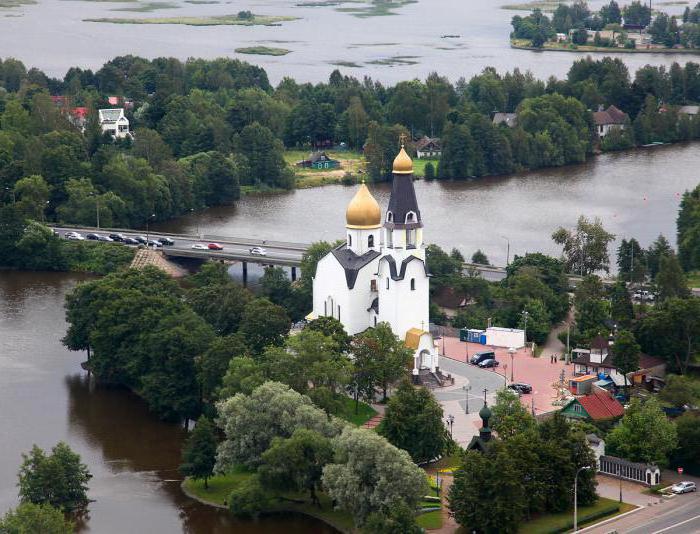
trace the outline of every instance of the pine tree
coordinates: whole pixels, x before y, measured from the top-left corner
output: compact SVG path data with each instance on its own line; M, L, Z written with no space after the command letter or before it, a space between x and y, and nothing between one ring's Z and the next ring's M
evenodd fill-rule
M217 439L214 425L205 417L203 416L198 419L194 429L188 439L183 450L183 462L180 467L180 471L183 475L188 476L196 480L203 479L205 489L208 489L208 478L212 476L216 459Z

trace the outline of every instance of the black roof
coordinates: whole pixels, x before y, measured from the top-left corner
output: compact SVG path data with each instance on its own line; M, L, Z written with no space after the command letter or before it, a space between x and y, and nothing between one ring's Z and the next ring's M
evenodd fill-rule
M375 250L370 250L361 256L347 248L345 244L341 244L336 248L332 250L332 253L344 269L346 278L347 287L352 290L355 284L358 272L370 262L381 254Z
M390 274L391 278L395 281L403 280L405 276L407 266L410 262L415 260L419 262L423 265L426 275L428 275L427 268L424 261L419 258L415 256L411 255L406 258L402 261L399 269L397 269L397 265L394 256L386 255L381 258L387 261L389 265L390 269Z
M398 228L411 228L422 227L421 217L414 188L412 175L394 174L391 194L387 211L392 213L392 220L385 223L385 227ZM406 215L410 212L415 212L415 220L410 223L406 223Z

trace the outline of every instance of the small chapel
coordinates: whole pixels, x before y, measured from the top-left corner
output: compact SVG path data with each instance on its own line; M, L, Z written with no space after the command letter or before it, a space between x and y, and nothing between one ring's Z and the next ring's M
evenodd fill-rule
M439 373L439 357L435 342L429 331L429 275L427 271L422 219L413 184L413 163L403 146L393 162L393 181L390 199L384 215L379 204L365 184L361 184L346 210L346 241L319 260L313 284L313 311L311 317L331 316L339 320L349 335L354 335L382 322L389 323L393 332L414 352L413 375L416 382L426 373Z

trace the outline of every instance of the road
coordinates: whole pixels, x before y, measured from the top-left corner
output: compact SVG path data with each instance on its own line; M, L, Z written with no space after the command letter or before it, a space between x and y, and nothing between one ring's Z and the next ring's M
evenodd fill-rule
M175 235L148 232L148 238L153 240L165 234L174 240L174 245L162 247L163 253L167 256L200 258L205 259L221 259L231 261L246 261L254 263L295 267L300 266L303 253L306 249L306 245L290 243L286 244L275 242L268 243L262 240L236 239L221 239L216 236L204 236L200 239L196 236ZM67 227L53 227L62 238L68 231L77 231L84 236L88 233L96 233L100 235L108 235L112 233L119 233L129 237L140 236L146 237L146 232L123 230L116 231ZM195 244L207 244L215 241L223 246L223 250L198 250L191 248ZM268 253L264 256L250 254L250 249L256 246L263 247Z

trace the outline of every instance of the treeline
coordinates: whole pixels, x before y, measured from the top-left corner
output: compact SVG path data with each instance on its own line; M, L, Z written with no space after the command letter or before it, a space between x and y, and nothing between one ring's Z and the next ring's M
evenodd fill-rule
M443 137L444 150L436 175L443 178L464 178L581 162L592 152L595 139L591 111L611 103L630 115L634 127L606 137L604 150L654 142L700 138L700 119L677 115L678 105L700 101L700 66L643 67L632 78L620 59L576 60L565 79L541 81L518 70L500 75L492 67L468 80L460 78L455 84L433 72L425 81L413 80L387 87L369 78L358 80L333 71L327 83L299 83L288 77L272 88L263 69L230 59L180 61L170 58L146 59L125 55L109 62L96 72L72 67L61 80L52 78L13 59L0 60L0 65L0 158L0 192L4 203L16 202L28 218L93 225L99 216L102 226L138 226L149 220L160 220L203 207L234 202L243 189L293 188L295 176L284 160L283 148L325 147L344 142L349 148L364 151L371 180L388 180L399 134L404 133L414 140L426 135ZM111 107L107 98L116 96L124 107L134 136L120 141L102 134L97 118L97 109ZM494 110L518 114L513 128L491 122ZM70 112L77 106L88 109L84 125Z

